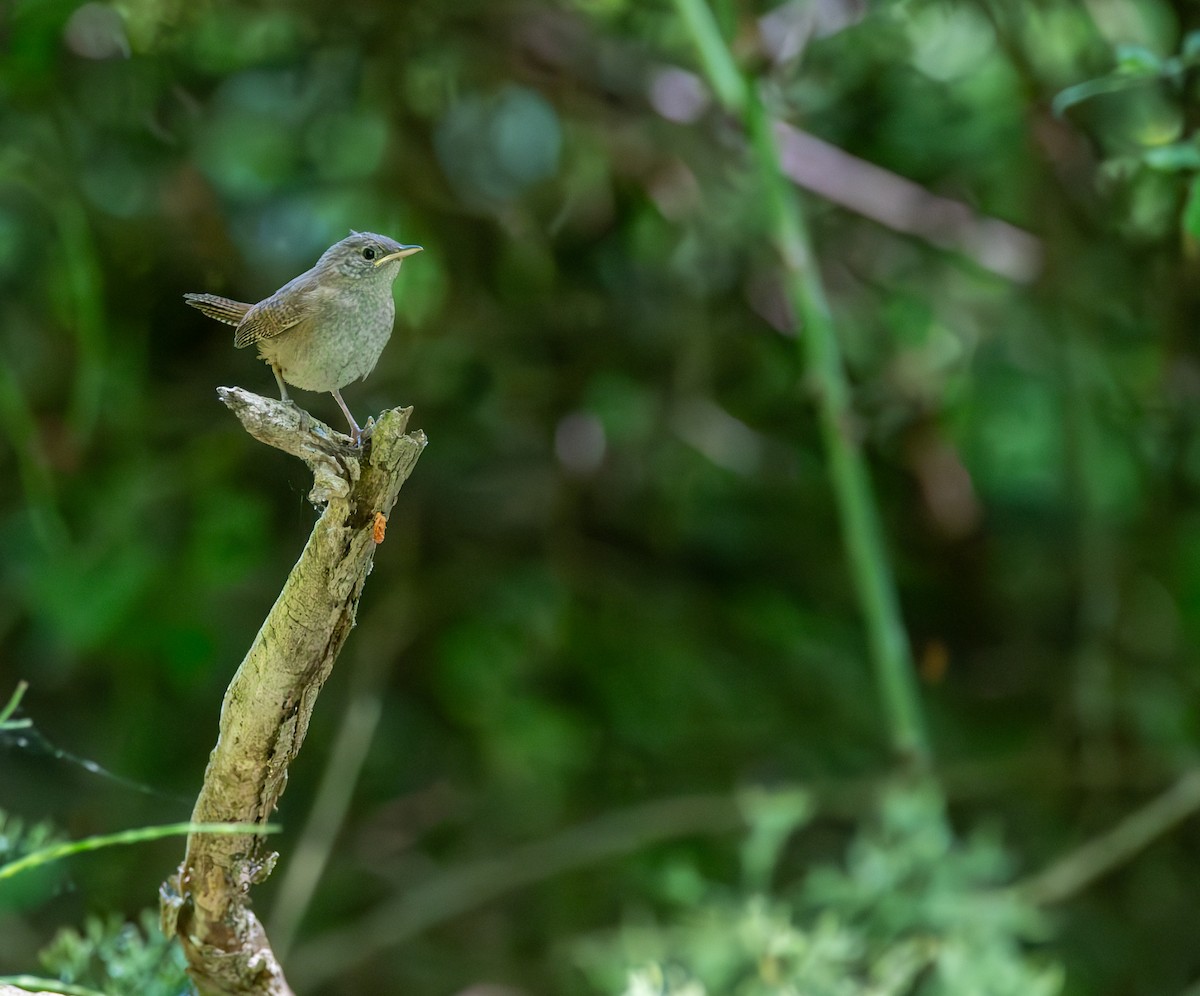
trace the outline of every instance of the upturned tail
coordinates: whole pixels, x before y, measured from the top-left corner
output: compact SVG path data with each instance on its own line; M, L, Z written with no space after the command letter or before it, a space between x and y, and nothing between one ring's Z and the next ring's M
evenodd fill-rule
M210 294L187 293L183 295L188 304L196 308L209 317L237 327L253 305Z

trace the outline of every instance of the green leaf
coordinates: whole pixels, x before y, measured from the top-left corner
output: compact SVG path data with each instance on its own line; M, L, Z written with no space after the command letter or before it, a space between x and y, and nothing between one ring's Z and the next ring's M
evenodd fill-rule
M1168 172L1176 172L1200 169L1200 149L1194 142L1186 141L1149 148L1143 155L1143 161L1152 168Z
M1059 117L1071 106L1101 94L1116 92L1162 77L1178 70L1177 60L1165 61L1150 49L1138 45L1125 44L1116 46L1115 53L1117 63L1115 69L1105 75L1070 86L1059 92L1052 101L1052 112Z
M1069 107L1102 94L1117 92L1142 84L1145 80L1145 76L1134 76L1115 72L1065 88L1056 95L1051 104L1052 113L1060 118Z

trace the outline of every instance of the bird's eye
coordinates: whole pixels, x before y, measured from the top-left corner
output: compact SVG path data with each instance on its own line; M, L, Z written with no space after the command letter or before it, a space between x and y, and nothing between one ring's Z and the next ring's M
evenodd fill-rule
M372 247L367 247L362 250L362 257L369 261L376 259L377 254L376 250Z

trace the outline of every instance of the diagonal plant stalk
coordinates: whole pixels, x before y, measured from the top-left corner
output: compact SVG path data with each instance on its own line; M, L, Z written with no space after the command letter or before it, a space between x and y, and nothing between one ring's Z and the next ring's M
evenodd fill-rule
M904 758L924 766L930 756L909 644L884 543L882 528L862 453L856 437L849 390L833 318L813 254L804 211L783 170L774 125L755 87L743 77L705 0L674 0L675 7L687 28L707 76L724 110L742 118L750 143L751 161L762 184L764 206L785 272L785 289L791 306L804 323L798 339L815 388L818 418L851 572L867 630L871 657L894 749Z
M372 956L511 891L559 875L640 852L657 843L703 834L718 834L741 829L749 816L744 802L728 795L696 795L654 800L623 810L610 811L587 823L562 830L549 837L519 845L508 853L464 863L407 887L348 926L334 928L307 940L294 952L293 961L298 973L314 990L354 970ZM751 804L762 805L762 798Z
M1014 887L1023 898L1038 905L1061 903L1073 897L1107 874L1131 862L1139 853L1200 810L1200 770L1192 770L1183 774L1172 786L1138 809L1130 813L1109 830L1092 838L1033 876Z

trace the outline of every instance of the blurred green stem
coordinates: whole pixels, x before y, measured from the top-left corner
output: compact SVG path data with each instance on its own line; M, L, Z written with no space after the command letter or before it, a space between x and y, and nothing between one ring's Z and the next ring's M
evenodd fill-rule
M59 317L75 338L76 355L75 376L67 422L81 445L86 445L96 429L105 400L108 349L103 300L103 281L98 261L98 253L91 236L85 209L79 201L65 192L53 190L41 179L32 165L23 163L19 169L9 166L0 177L35 198L53 219L58 240L52 299L61 310ZM62 144L57 134L47 132L43 137L50 148L59 148Z
M382 698L378 691L367 690L355 693L347 709L304 830L272 909L270 931L278 957L286 960L295 941L301 923L331 856L337 836L341 831L382 713Z
M21 728L26 728L31 725L31 721L27 719L21 720L11 720L12 715L16 712L21 700L28 688L28 683L22 679L17 685L7 704L0 711L0 730L9 730Z
M818 416L854 583L867 629L872 660L894 748L901 755L922 765L928 761L929 751L912 660L866 466L857 439L850 397L834 323L811 248L806 219L798 197L783 171L773 123L756 89L743 78L705 0L673 0L690 33L711 84L725 109L742 117L748 133L753 163L762 185L764 210L785 270L785 289L792 308L803 322L799 340L815 390Z
M306 823L275 900L269 921L270 933L278 958L286 960L297 937L301 923L329 861L338 835L344 827L346 817L382 713L382 691L377 681L362 678L360 674L356 689L347 708ZM375 668L372 674L383 674L383 668Z
M87 987L64 982L56 979L51 979L25 974L9 976L0 976L0 984L5 984L29 991L37 996L44 994L51 996L107 996L103 992Z
M1078 616L1077 645L1072 656L1074 668L1073 701L1079 729L1079 766L1086 783L1100 786L1119 765L1118 708L1116 662L1110 649L1119 609L1119 590L1116 544L1099 499L1105 488L1101 430L1096 417L1098 372L1103 375L1100 356L1094 354L1083 331L1067 312L1058 319L1064 332L1060 357L1064 398L1064 468L1071 508L1075 509L1074 526L1076 541Z
M102 296L103 284L97 261L98 253L93 243L83 207L72 198L46 199L55 216L60 240L64 286L70 306L70 318L78 349L77 369L69 417L71 427L81 442L86 443L95 431L103 406L108 352Z
M58 548L69 542L66 526L58 507L54 477L43 453L36 419L13 365L6 360L0 360L0 431L12 446L17 468L17 474L26 498L32 528L38 539L47 549Z
M129 845L162 839L166 837L193 834L234 835L278 833L281 828L276 824L232 823L181 822L172 824L143 827L54 844L29 853L13 861L0 865L0 880L10 878L33 869L73 855L115 846Z

